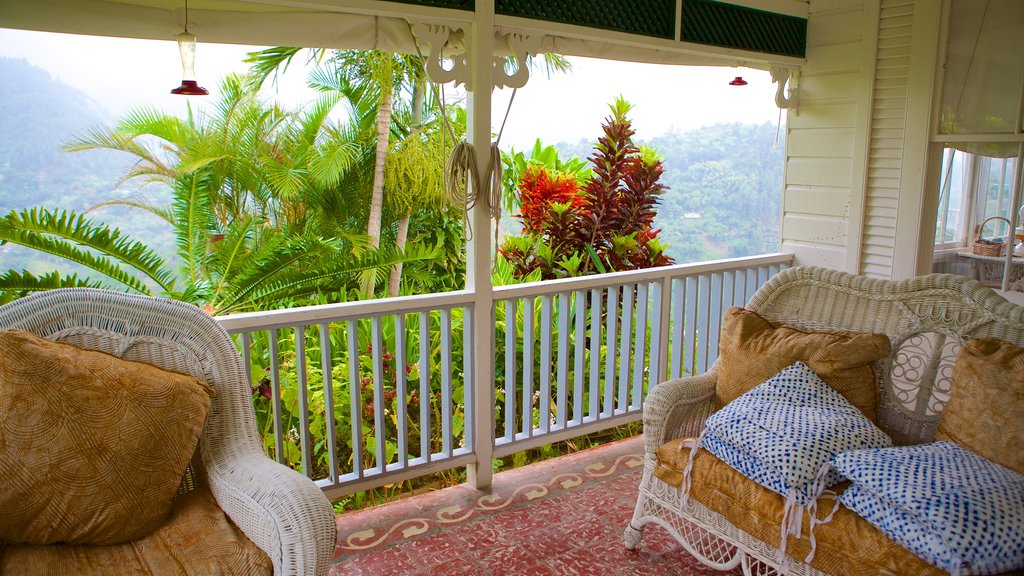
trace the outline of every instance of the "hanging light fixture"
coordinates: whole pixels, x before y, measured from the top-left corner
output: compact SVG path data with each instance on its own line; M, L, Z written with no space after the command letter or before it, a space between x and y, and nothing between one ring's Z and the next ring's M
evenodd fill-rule
M183 33L177 35L177 39L183 71L183 78L181 85L171 90L171 94L182 95L209 95L208 90L198 85L195 79L194 63L196 48L196 36L188 32L188 2L185 0L184 6L185 10L185 24Z
M743 86L748 85L748 82L744 80L741 76L736 76L733 80L729 82L729 86Z

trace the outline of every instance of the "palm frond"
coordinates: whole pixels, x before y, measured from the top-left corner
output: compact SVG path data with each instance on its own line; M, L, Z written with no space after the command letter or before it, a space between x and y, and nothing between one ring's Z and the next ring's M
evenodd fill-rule
M103 288L110 288L102 282L85 277L80 279L75 273L61 276L59 271L53 271L37 276L26 270L19 271L11 269L0 275L0 292L10 293L20 297L33 292L72 287Z
M123 206L143 210L160 218L169 224L173 226L174 222L172 211L168 206L155 204L152 200L145 198L130 198L126 199L108 200L95 203L86 210L85 214L89 214L93 212L109 206Z
M273 76L275 82L279 74L287 70L295 56L305 48L278 46L254 52L249 52L244 62L250 65L249 72L249 85L252 90L259 90L267 79Z
M51 212L41 208L31 208L21 212L13 211L0 219L0 243L9 242L51 254L81 264L108 276L135 291L146 294L151 292L142 281L119 266L113 259L129 266L149 277L167 292L173 291L174 278L172 273L165 268L163 259L143 244L121 236L120 231L92 221L72 211ZM82 248L95 250L99 256Z
M208 177L195 173L191 173L177 180L173 189L174 197L172 204L176 232L178 253L184 262L187 270L189 283L194 283L200 281L200 271L206 263L206 246L209 232L214 229L214 219L210 211Z
M257 308L284 299L292 299L309 296L315 293L338 289L339 283L349 280L354 280L367 273L379 279L383 279L395 264L427 260L437 257L433 250L417 245L411 245L404 252L393 248L368 251L358 257L338 258L311 269L293 269L268 282L262 282L237 294L235 298L217 305L217 313L229 312L247 304Z

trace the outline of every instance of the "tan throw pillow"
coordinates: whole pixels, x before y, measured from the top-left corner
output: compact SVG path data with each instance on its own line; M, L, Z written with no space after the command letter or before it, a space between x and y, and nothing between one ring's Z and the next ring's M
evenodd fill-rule
M754 312L738 307L732 307L727 310L722 322L717 369L716 409L723 406L797 361L803 362L825 382L835 389L872 421L876 421L877 393L877 376L872 364L890 353L890 341L884 334L849 332L811 332L788 326L776 326Z
M0 541L31 544L67 543L76 544L112 544L134 540L155 530L169 514L172 502L198 441L215 391L207 384L191 376L165 371L145 363L125 361L103 353L58 343L18 330L0 331L0 502Z
M936 440L954 442L992 461L1024 474L1024 382L1024 349L998 339L975 339L967 342L960 351L954 366L950 398L941 415L935 436Z

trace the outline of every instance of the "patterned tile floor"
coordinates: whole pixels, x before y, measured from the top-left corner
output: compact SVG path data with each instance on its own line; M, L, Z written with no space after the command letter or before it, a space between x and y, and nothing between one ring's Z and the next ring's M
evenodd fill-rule
M625 550L621 535L631 516L642 471L642 437L637 437L495 475L491 489L480 492L465 484L337 517L339 538L330 575L384 576L389 575L598 575L723 575L698 563L659 526L648 525L636 551Z

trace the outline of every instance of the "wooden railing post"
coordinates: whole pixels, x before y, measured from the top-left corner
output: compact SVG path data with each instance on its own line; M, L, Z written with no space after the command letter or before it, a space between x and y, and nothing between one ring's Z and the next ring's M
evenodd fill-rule
M478 198L470 216L473 234L467 249L466 289L473 292L472 325L473 342L471 349L463 351L467 355L472 354L471 390L472 406L466 405L467 438L472 437L472 448L476 457L467 470L467 481L479 490L490 486L492 477L492 458L494 443L493 407L494 387L494 362L493 353L494 327L493 292L491 281L491 238L488 185L484 184L481 190L472 190ZM471 81L467 95L468 120L467 133L469 141L473 146L481 184L488 179L487 168L490 161L491 127L491 95L493 83L494 0L476 0L475 20L470 26L469 50Z

